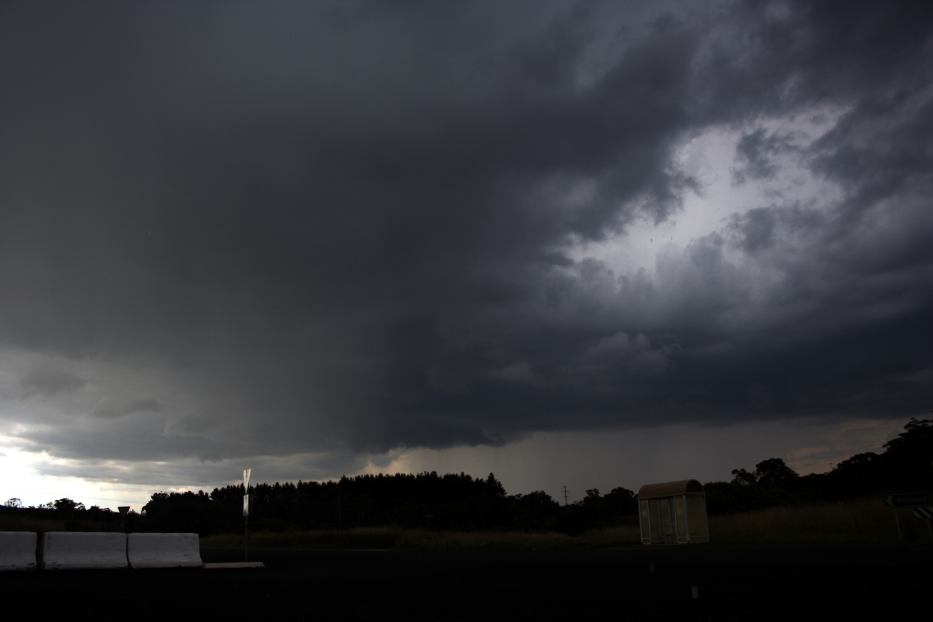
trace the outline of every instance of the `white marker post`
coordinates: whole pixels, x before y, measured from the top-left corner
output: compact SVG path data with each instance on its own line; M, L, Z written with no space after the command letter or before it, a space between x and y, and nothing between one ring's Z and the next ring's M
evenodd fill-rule
M248 561L248 527L249 505L249 485L251 474L251 468L247 468L243 470L244 493L243 504L244 530L244 561Z

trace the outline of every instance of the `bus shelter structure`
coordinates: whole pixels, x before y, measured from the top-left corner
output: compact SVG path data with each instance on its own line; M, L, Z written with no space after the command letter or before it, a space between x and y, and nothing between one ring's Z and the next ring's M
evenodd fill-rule
M638 494L639 516L641 538L642 544L684 544L710 541L704 489L698 481L693 479L661 483L648 484L641 487Z

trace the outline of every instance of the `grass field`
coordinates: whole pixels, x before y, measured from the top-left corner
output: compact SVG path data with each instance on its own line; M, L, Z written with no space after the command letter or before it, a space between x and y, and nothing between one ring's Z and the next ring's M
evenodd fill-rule
M596 530L577 536L554 533L424 531L384 528L251 534L249 559L263 561L265 569L206 571L198 569L5 572L0 587L7 619L56 619L92 616L95 620L124 619L127 615L160 621L175 617L210 619L368 620L392 614L409 620L546 619L728 620L849 619L884 619L909 615L927 606L933 573L929 561L933 548L923 522L902 512L902 528L914 534L906 546L898 541L894 513L876 498L844 503L789 507L711 517L712 543L693 546L640 546L636 525ZM201 554L205 562L242 561L242 533L202 537Z
M470 532L414 530L389 527L345 530L291 531L276 533L254 533L250 535L251 547L271 549L384 549L438 551L479 550L556 550L577 548L594 549L634 546L640 543L637 524L590 531L578 536L549 532ZM751 512L714 516L710 517L711 546L788 544L893 545L899 542L895 512L876 497L845 502L781 507ZM926 525L906 512L900 511L901 534L910 541L924 542L929 539ZM227 534L202 538L202 547L222 549L242 547L242 535Z
M250 533L250 546L259 549L325 550L336 549L381 549L447 551L468 550L532 550L540 548L570 548L581 545L579 541L573 537L558 533L518 532L469 532L417 530L385 527L342 530L292 531L273 533ZM242 535L223 534L202 538L202 548L242 548Z
M929 547L837 547L772 545L649 547L635 545L624 548L488 551L319 550L251 549L251 558L265 562L262 570L211 570L193 569L44 571L3 573L0 582L6 620L91 618L95 620L170 619L370 620L397 616L409 621L500 619L529 620L775 620L883 620L914 615L928 606L932 575ZM239 561L243 551L213 549L201 551L207 562Z
M751 512L710 517L711 540L738 544L755 543L895 544L899 541L895 511L887 506L880 498L867 498L858 500L828 504L778 507ZM908 512L901 510L900 519L904 536L920 540L926 527Z
M0 515L0 531L59 531L68 530L72 522L61 519L39 519L25 516L9 515ZM87 529L83 523L79 523L79 528L74 530L91 531L96 531L97 523L87 523Z
M926 523L913 517L909 510L901 510L899 516L878 497L836 503L778 507L758 511L714 516L710 517L711 546L723 546L757 544L841 544L894 545L902 539L923 544L932 540ZM439 551L482 550L530 550L595 549L634 546L640 544L637 524L631 524L595 530L575 536L552 532L487 531L483 532L433 531L389 527L336 530L254 532L250 534L251 546L268 549L322 550L343 549L381 549ZM0 531L98 530L99 526L90 521L70 521L1 516ZM215 549L242 548L242 534L222 534L202 537L202 547Z

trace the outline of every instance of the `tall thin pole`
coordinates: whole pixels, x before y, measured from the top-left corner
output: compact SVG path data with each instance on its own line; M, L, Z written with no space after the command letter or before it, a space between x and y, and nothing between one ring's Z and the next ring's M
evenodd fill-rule
M568 486L564 485L562 486L564 501L564 506L568 506L568 496L567 487Z
M251 468L246 468L243 472L244 495L243 506L244 530L244 536L243 540L244 544L244 561L248 562L249 546L248 548L249 535L248 528L249 506L249 485L251 474Z

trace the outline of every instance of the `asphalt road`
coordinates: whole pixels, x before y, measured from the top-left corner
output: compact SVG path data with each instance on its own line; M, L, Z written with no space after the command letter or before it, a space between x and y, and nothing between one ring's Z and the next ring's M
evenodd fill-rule
M173 619L344 620L608 619L617 620L682 619L704 620L889 619L928 609L933 578L933 548L884 549L807 547L726 550L703 546L587 551L428 553L381 551L253 551L250 557L267 563L263 570L167 570L7 572L0 574L0 608L4 620L83 618L101 620ZM202 551L205 561L236 561L243 558L236 551Z

